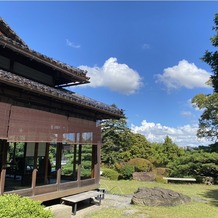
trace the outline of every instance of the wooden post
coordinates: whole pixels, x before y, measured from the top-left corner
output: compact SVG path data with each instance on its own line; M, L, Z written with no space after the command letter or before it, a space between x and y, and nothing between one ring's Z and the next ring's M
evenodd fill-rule
M6 169L2 169L1 172L0 188L0 193L1 195L4 194L5 181Z
M95 176L96 174L96 181L95 179L96 183L99 183L100 181L100 169L101 157L101 153L100 155L101 151L101 144L97 144L96 147L96 152L97 158L96 156L97 161L95 169L96 169Z
M74 179L77 175L76 173L77 159L77 146L78 145L74 144L74 154L73 167L73 177Z
M79 148L78 159L78 168L77 177L78 185L80 188L81 184L81 160L82 150L82 146L83 145L79 144Z
M38 150L38 143L35 143L34 154L34 163L32 175L32 185L31 183L32 190L32 194L35 195L35 191L37 176L37 172L38 172L37 168L37 164Z
M56 164L57 178L58 190L61 188L59 187L61 182L61 164L62 148L62 143L57 143L56 156Z
M92 172L91 170L91 176L92 178L96 178L96 166L98 162L97 159L97 146L96 145L92 145L92 170L91 168Z
M0 194L3 194L4 193L5 183L6 172L7 162L6 164L7 160L7 153L9 142L8 144L6 140L3 140L2 143L3 148L2 151L2 162L1 177L0 179L1 183L0 190Z
M37 172L38 170L34 168L33 172L32 173L32 183L31 187L32 189L32 195L35 195L36 179L37 177Z
M48 168L49 162L48 164L49 160L49 145L47 142L46 144L45 159L45 171L44 180L44 184L48 184L48 178L49 180L48 175Z

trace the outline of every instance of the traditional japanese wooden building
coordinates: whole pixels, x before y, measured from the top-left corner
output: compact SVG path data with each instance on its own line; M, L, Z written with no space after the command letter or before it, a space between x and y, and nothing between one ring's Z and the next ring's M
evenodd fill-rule
M86 75L85 71L68 65L41 54L29 48L21 38L8 26L4 20L0 18L0 133L0 194L9 193L16 193L22 196L28 196L36 200L45 201L99 188L100 168L101 130L99 123L102 119L118 119L124 116L122 111L116 108L77 94L66 89L67 86L79 85L89 83L89 79Z

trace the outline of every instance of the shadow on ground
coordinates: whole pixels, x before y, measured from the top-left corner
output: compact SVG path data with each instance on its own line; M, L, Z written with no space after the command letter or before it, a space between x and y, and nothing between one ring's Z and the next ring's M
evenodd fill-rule
M203 194L203 197L206 197L209 201L209 203L213 205L218 207L218 189L216 190L210 190Z

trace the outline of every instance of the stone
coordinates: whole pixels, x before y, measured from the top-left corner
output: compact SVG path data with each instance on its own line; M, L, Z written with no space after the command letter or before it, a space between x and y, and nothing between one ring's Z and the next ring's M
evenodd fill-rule
M156 178L155 174L146 172L134 172L133 174L133 178L134 180L143 181L155 181L155 177Z
M50 210L51 210L51 211L54 215L55 218L71 218L72 216L72 206L61 204L54 204L56 205L49 206L44 209Z
M204 177L203 179L203 183L207 185L213 185L214 183L214 179L215 178L211 177L207 176L209 177Z
M141 187L143 188L139 188L134 194L131 200L131 203L134 204L144 206L175 206L177 205L186 203L191 201L191 198L180 193L167 189L157 187L153 188Z

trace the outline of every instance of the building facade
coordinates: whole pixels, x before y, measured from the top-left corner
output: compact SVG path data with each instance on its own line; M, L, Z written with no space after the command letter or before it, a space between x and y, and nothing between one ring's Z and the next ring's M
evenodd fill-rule
M36 200L45 201L99 188L100 166L101 132L100 121L104 119L119 119L123 117L123 111L116 108L77 94L66 89L66 87L90 83L85 71L68 65L39 53L29 48L25 43L8 25L4 20L0 18L0 118L1 122L0 129L0 194L9 193L16 193L23 196L28 196Z

